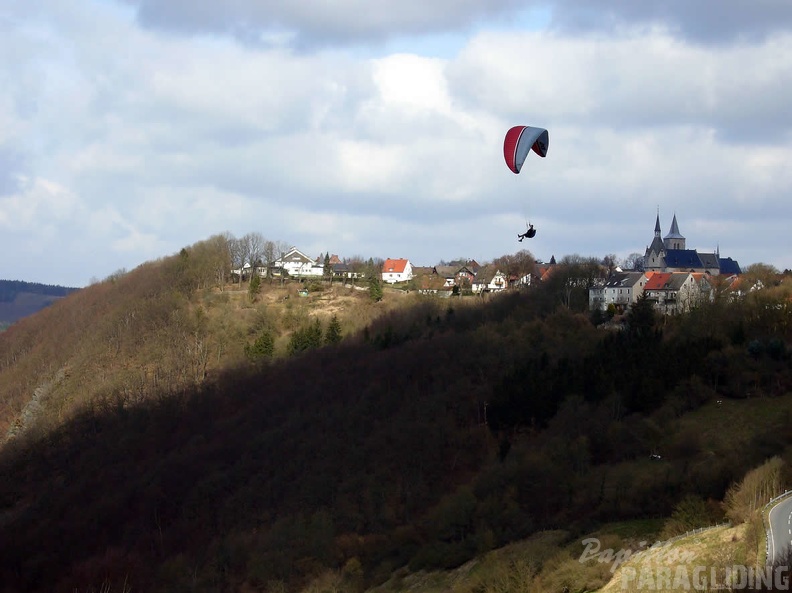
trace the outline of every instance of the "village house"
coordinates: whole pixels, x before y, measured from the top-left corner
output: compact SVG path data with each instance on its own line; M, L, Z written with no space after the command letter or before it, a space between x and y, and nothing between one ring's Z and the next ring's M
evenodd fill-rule
M446 285L446 279L438 275L437 271L435 266L413 266L413 282L417 290L423 294L438 294L450 291L450 287Z
M324 274L324 265L314 260L293 246L291 249L275 261L271 267L271 273L273 277L282 277L285 273L288 277L297 278L321 278Z
M458 270L458 266L448 265L439 265L433 267L433 274L439 278L442 278L443 282L443 287L448 288L452 288L456 283L456 275Z
M506 274L500 270L489 265L479 269L471 284L472 292L478 294L485 292L500 292L509 288L509 280Z
M413 268L411 263L406 259L389 259L385 260L382 267L382 281L391 284L402 282L407 282L413 278Z
M476 278L481 267L475 260L471 260L462 264L457 270L454 277L457 285L465 287L471 287Z
M344 281L349 280L353 280L362 276L360 273L353 271L349 264L343 262L337 254L331 254L327 256L327 263L329 267L329 274L332 280L339 280ZM316 264L322 266L324 271L324 267L325 261L324 257L320 255L316 260Z
M612 304L617 312L622 312L634 304L643 291L648 279L647 275L642 272L622 272L616 273L600 284L593 287L589 290L589 305L591 310L598 309L604 311Z
M698 275L687 272L673 272L669 273L653 273L644 287L648 300L652 302L656 309L668 314L686 312L702 302L703 298L708 297L708 292L702 290L702 282L708 286L703 274Z

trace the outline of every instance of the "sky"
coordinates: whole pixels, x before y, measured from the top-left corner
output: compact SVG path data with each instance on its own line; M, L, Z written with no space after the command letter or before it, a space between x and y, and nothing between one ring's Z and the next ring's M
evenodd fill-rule
M259 233L266 239L293 245L314 258L328 252L343 257L406 258L420 267L465 257L483 263L527 248L538 258L643 254L653 237L656 215L665 236L675 215L688 247L736 259L743 268L755 262L792 269L792 3L787 0L545 0L167 0L4 0L0 4L0 278L77 287L171 254L213 235ZM515 124L547 128L551 142L546 159L531 153L518 176L507 169L503 155L504 133ZM515 241L529 220L539 231L527 244Z

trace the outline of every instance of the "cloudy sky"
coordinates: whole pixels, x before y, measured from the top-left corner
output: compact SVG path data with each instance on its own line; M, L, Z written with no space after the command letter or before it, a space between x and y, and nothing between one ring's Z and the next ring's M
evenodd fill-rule
M266 238L294 245L313 257L328 251L344 257L406 257L419 266L466 256L484 262L526 247L515 240L529 219L539 231L527 246L538 258L642 254L652 237L657 209L665 235L675 214L689 247L733 257L743 266L759 262L792 269L792 3L787 0L545 0L71 0L2 0L0 14L0 278L76 286L172 253L215 234L259 232ZM519 176L505 168L502 146L506 129L518 123L548 128L551 137L547 159L531 154Z

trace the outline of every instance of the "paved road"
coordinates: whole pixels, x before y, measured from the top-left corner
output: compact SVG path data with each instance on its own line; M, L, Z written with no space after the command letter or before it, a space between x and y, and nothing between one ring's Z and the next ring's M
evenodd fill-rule
M769 529L768 530L768 565L775 559L782 557L785 549L792 546L792 496L788 496L772 508L768 516Z

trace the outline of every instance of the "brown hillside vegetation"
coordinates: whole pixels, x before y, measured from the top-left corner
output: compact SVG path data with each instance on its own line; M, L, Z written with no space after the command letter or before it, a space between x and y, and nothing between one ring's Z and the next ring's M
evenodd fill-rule
M724 518L720 505L731 485L771 457L792 461L792 323L786 301L767 293L738 302L718 301L687 314L660 319L645 300L638 303L616 330L592 324L580 282L559 281L587 271L570 264L555 275L556 281L489 299L436 299L393 293L376 305L360 290L318 285L301 298L288 284L266 286L259 302L250 302L248 293L212 288L213 268L196 265L196 246L73 295L0 337L2 386L10 385L6 419L23 417L23 430L0 450L0 585L8 592L141 591L296 591L327 573L341 589L357 592L386 582L392 577L461 566L476 556L547 530L562 531L567 545L606 522L672 518L668 531L700 526ZM577 573L578 562L568 555L525 568L559 590L582 591L602 576ZM313 334L316 320L323 335L334 313L342 321L344 340L326 345ZM249 346L262 336L275 336L274 357L251 361ZM542 573L554 561L568 576ZM315 340L305 349L294 338Z
M219 370L245 363L244 348L265 328L276 336L276 356L285 354L289 334L315 319L326 325L334 313L338 316L343 334L356 333L377 317L402 303L402 292L386 291L384 301L374 304L360 287L314 283L307 298L297 296L301 283L263 283L259 294L251 301L246 284L213 286L212 268L202 260L193 263L191 254L204 252L212 242L203 242L182 251L179 255L143 265L128 273L118 274L75 293L34 316L22 320L0 336L0 435L50 430L88 404L105 399L130 403L144 400L153 393L168 393L197 384Z

